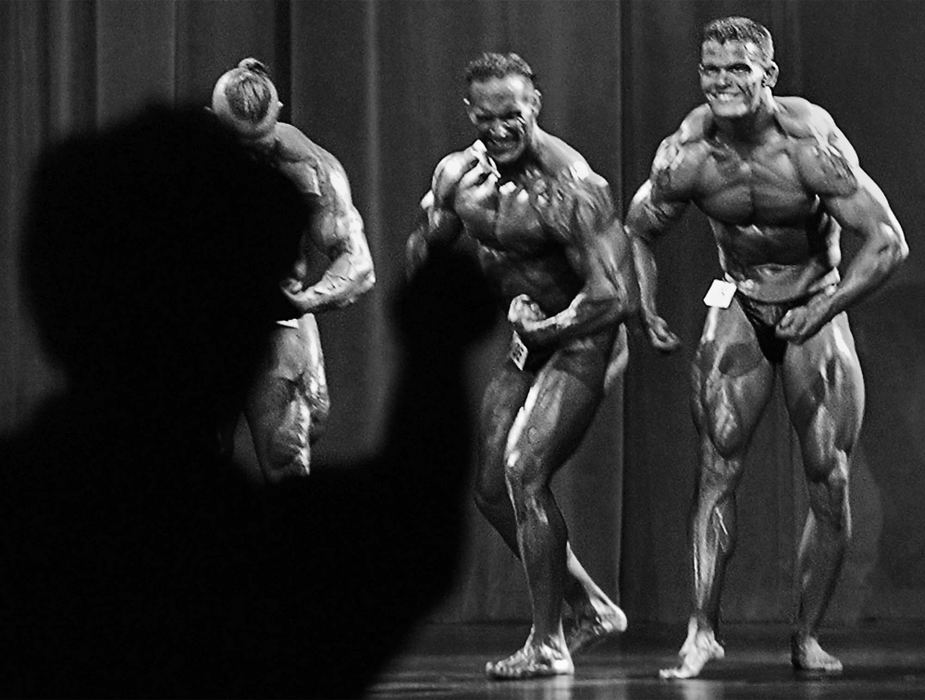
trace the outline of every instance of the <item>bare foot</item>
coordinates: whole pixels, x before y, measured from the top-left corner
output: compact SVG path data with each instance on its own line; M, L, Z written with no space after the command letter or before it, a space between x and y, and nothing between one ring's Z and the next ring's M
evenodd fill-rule
M791 639L791 658L793 667L798 670L836 674L842 672L843 668L842 663L836 658L823 650L814 636L795 634Z
M571 619L566 634L566 641L570 653L574 654L581 650L589 648L609 637L614 636L626 630L627 626L627 619L623 611L616 605L604 612L593 611L589 614L584 614Z
M717 642L713 631L709 629L698 629L693 622L689 629L688 636L679 653L679 665L673 668L659 670L659 676L663 679L683 679L697 677L708 661L724 659L724 648Z
M562 675L572 675L574 671L574 665L568 652L558 650L549 645L535 645L528 641L526 645L509 657L493 662L488 662L485 669L486 673L490 678L502 680L511 680Z

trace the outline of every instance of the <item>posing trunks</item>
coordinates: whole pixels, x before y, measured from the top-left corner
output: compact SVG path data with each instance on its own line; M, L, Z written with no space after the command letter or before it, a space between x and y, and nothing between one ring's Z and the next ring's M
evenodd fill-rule
M761 351L768 361L774 364L780 364L783 360L786 349L789 341L778 337L775 332L777 325L789 310L804 305L811 299L820 294L824 294L826 290L820 290L795 299L775 302L764 302L753 299L737 290L734 297L754 329Z
M558 347L538 349L527 352L525 361L521 370L536 375L550 362L555 362L559 368L567 372L583 383L593 392L600 391L610 363L616 361L614 356L617 350L617 337L619 329L615 326L597 332L590 336L573 339ZM514 359L516 340L512 344L512 348L507 360L520 367Z

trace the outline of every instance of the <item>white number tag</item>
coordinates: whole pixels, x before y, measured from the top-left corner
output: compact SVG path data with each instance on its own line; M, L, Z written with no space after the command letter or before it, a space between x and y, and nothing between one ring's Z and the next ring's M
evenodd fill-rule
M518 368L518 369L523 370L527 359L528 349L520 338L516 331L513 335L509 355L510 358Z
M714 279L711 285L703 300L706 306L725 309L728 308L736 291L736 287L733 283L723 280Z

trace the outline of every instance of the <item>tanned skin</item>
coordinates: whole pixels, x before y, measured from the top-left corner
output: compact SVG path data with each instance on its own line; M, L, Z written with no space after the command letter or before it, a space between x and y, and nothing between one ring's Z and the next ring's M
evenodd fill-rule
M315 314L351 305L374 286L375 275L361 217L353 203L348 179L340 161L292 125L277 121L281 104L271 81L264 82L271 95L268 111L259 122L240 118L232 109L226 93L228 83L239 70L263 65L246 58L238 67L220 77L213 92L212 109L221 121L234 130L246 146L286 175L304 196L310 215L290 274L279 283L287 317L269 328L266 353L255 374L244 408L260 467L268 483L309 475L311 445L319 436L329 412L330 403L321 344ZM312 284L309 278L310 260L319 250L331 260L320 279ZM233 424L227 428L226 444L233 438Z
M676 132L661 142L649 177L633 198L626 220L639 276L642 315L652 346L664 351L676 350L680 342L656 309L657 270L651 245L694 203L709 219L724 271L735 292L727 307L710 308L692 367L692 411L701 442L695 502L691 519L692 612L677 666L660 672L663 678L697 677L706 663L725 654L717 639L722 579L736 542L736 492L749 442L771 394L776 374L781 376L787 408L801 446L810 507L799 552L800 597L791 639L792 663L798 670L840 672L842 663L819 646L817 632L840 570L851 529L848 496L849 462L861 425L864 403L863 378L845 311L882 284L908 253L903 233L882 192L859 165L855 151L827 112L801 98L772 95L778 67L751 42L706 40L702 46L701 85L708 102L692 111ZM861 237L863 245L840 279L836 268L840 260L839 231Z
M582 155L535 124L541 97L529 77L514 74L471 82L466 107L480 138L472 147L446 156L436 167L431 189L422 201L421 223L408 240L409 267L419 266L433 246L447 245L463 234L475 240L482 269L508 312L508 322L529 353L522 369L508 356L494 371L481 406L477 506L523 563L532 603L532 629L524 646L510 657L486 665L486 673L493 678L506 679L574 673L571 652L626 628L626 617L589 576L570 549L564 520L548 484L580 443L609 385L626 364L626 336L621 320L636 312L638 293L629 244L621 229L606 181L591 170ZM563 629L563 601L571 611L567 633Z

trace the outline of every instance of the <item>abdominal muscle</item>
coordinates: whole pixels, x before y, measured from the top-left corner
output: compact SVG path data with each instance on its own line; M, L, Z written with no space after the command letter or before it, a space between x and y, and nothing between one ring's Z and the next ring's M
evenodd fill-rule
M725 224L711 220L719 251L720 263L728 278L735 283L741 292L754 299L769 302L785 301L800 298L816 288L819 281L834 273L838 264L838 228L827 224L820 227L755 226L740 226Z

